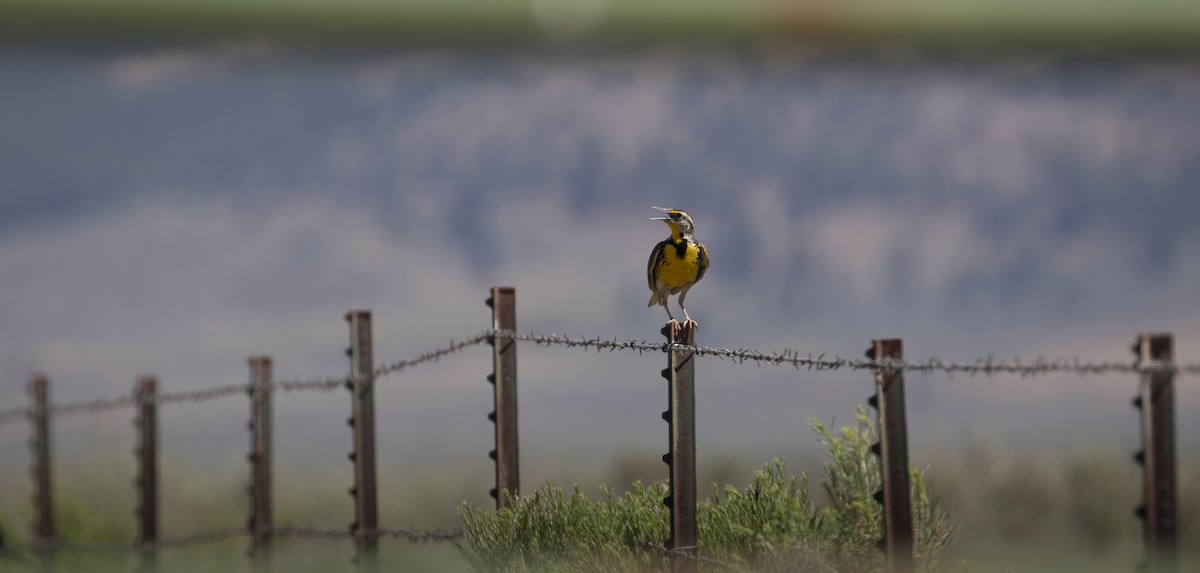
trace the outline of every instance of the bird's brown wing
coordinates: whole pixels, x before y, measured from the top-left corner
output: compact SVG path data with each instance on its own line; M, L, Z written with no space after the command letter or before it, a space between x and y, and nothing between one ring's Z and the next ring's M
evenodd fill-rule
M647 266L647 279L649 288L653 291L657 291L655 276L658 270L665 261L665 248L671 241L665 240L655 246L650 255Z
M693 282L698 282L705 274L709 266L709 259L706 247L702 243L696 242L699 252L698 262L699 266L695 280Z

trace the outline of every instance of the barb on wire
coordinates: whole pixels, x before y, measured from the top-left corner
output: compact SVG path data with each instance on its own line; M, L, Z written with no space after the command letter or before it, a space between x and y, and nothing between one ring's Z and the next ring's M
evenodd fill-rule
M701 555L696 553L697 547L686 547L670 549L660 544L656 544L651 542L645 542L645 547L661 552L664 558L677 555L697 562L720 566L726 568L732 568L731 564L718 559Z

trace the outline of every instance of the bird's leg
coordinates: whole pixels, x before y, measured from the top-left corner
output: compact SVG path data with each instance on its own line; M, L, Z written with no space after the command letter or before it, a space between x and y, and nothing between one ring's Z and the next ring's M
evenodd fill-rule
M686 294L686 292L680 294L679 303L680 307L684 314L685 318L684 324L691 324L693 328L697 328L698 323L690 318L684 306L684 301Z
M680 330L680 325L670 312L670 311L665 300L662 305L667 312L669 317L669 320L666 326L663 330L663 335L668 335L668 329L669 331L670 340L674 341L678 338Z

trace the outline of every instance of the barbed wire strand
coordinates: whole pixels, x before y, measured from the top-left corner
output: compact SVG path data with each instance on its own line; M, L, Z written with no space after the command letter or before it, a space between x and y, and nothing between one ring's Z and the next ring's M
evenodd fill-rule
M36 539L26 543L7 546L3 549L11 553L29 550L36 551L69 551L99 553L118 553L147 552L186 546L217 542L225 540L249 535L250 531L244 528L215 531L144 543L111 543L78 542L55 539L50 540Z
M227 529L143 543L83 543L60 540L35 540L22 544L3 546L3 550L12 553L28 550L38 551L53 550L104 553L148 552L216 542L258 534L267 534L278 537L319 538L341 540L363 538L389 538L397 540L403 539L413 543L433 543L457 541L465 535L460 530L378 529L330 529L302 526L274 526L268 527Z
M249 383L223 386L204 390L156 393L153 397L137 397L131 393L120 397L51 405L46 408L47 413L57 416L87 413L98 413L132 407L144 401L161 404L208 401L263 389L274 392L331 391L351 385L370 382L415 366L430 362L436 362L445 356L488 341L492 335L492 331L486 331L475 336L459 341L452 341L445 347L429 351L408 359L398 360L384 365L363 376L334 376L307 380L299 379L274 381L268 384L256 386ZM31 407L0 410L0 425L37 413Z
M902 370L924 374L942 372L952 377L957 374L992 376L1011 373L1022 378L1051 374L1099 375L1114 373L1133 374L1161 370L1200 376L1200 364L1175 365L1167 362L1095 362L1072 358L1049 359L1041 357L1026 361L1016 358L1005 360L988 357L969 362L954 362L933 358L921 361L888 359L878 360L862 358L854 359L800 352L796 350L766 351L745 348L733 349L722 347L672 345L665 342L649 342L635 339L575 338L557 334L542 335L503 330L485 330L479 334L415 356L388 363L361 377L336 376L307 380L282 380L258 387L270 391L290 392L309 391L330 391L358 384L373 383L379 379L425 363L434 362L470 347L500 339L528 342L545 347L556 346L601 351L663 352L674 349L686 349L698 356L710 356L740 364L751 363L758 365L786 365L809 371L850 370ZM133 406L147 399L159 404L208 401L254 391L256 387L249 384L236 384L201 390L157 394L151 398L140 398L131 394L116 398L50 405L47 412L55 416L109 411ZM0 425L35 413L30 407L0 410Z
M345 539L352 538L372 538L389 537L393 539L404 539L413 543L440 542L456 541L464 537L464 533L459 530L442 531L438 530L394 529L357 529L353 531L347 530L311 528L307 527L285 526L257 530L281 536L313 538Z
M732 349L723 347L672 345L664 342L654 343L634 339L574 338L556 334L544 335L497 330L492 332L493 336L531 342L540 346L556 346L576 347L601 351L633 350L642 353L650 351L660 352L675 349L691 350L696 356L711 356L739 363L786 365L808 370L868 370L887 369L912 371L922 373L944 372L948 374L963 373L973 375L1015 374L1022 377L1058 373L1080 374L1135 373L1158 370L1167 370L1193 375L1200 375L1200 364L1175 365L1161 361L1137 362L1092 362L1079 359L1048 359L1040 356L1029 362L1019 359L999 360L989 356L972 362L949 362L934 358L922 361L887 359L882 360L841 358L837 356L826 358L824 353L815 356L790 349L768 352L751 349Z
M662 553L663 557L681 556L687 559L701 563L716 565L726 568L731 568L732 565L724 561L714 558L701 555L695 552L699 548L695 547L686 547L669 549L662 545L649 542L645 542L644 546L650 549L656 550Z

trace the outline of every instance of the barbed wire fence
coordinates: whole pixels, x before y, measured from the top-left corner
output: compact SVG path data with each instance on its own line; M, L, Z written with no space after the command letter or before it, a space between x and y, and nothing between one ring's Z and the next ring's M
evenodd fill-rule
M694 368L694 357L710 357L740 365L783 366L806 371L872 371L878 384L870 402L880 413L882 444L890 440L885 413L893 411L888 402L903 405L902 374L1031 377L1050 375L1100 376L1117 374L1139 376L1142 390L1133 402L1142 413L1143 449L1135 458L1146 467L1146 504L1137 510L1146 522L1148 559L1152 561L1164 551L1172 551L1175 533L1174 484L1174 466L1173 409L1171 379L1178 374L1200 377L1200 363L1174 364L1169 335L1142 335L1134 347L1137 359L1125 362L1066 358L1000 359L990 356L966 362L937 359L905 360L897 352L881 352L879 342L866 358L848 358L792 349L772 350L702 346L678 342L677 332L664 327L667 342L520 332L514 329L513 288L493 288L488 304L493 307L493 327L411 357L352 371L349 375L283 380L260 380L181 392L133 392L121 396L85 401L50 404L45 399L47 392L34 387L47 384L45 376L35 375L30 382L32 403L26 407L0 410L0 427L25 419L33 423L35 499L39 515L33 540L23 544L0 544L0 554L25 551L138 552L145 554L178 547L218 542L246 536L256 540L272 536L356 540L361 552L382 537L416 543L458 542L465 536L461 530L447 531L377 527L356 513L356 523L346 530L299 526L279 526L253 519L248 526L165 539L144 535L136 543L77 543L59 539L53 531L49 487L49 418L102 413L130 408L206 402L245 394L258 401L278 392L328 392L347 388L356 398L352 427L363 423L359 415L361 392L388 377L459 353L468 348L488 344L495 350L494 373L488 378L496 387L496 410L487 417L497 424L497 449L490 454L497 464L497 488L491 491L500 507L506 490L516 496L515 399L515 365L503 362L504 353L515 355L515 342L597 352L663 353L681 357ZM723 562L699 554L695 546L668 542L665 546L646 541L644 548L659 550L670 562L726 566ZM358 446L360 428L355 427L356 450L350 455L358 474L366 461L373 474L373 445L368 457ZM370 357L369 312L365 348L359 348L352 321L352 345L347 354ZM888 530L886 541L907 541L911 561L911 523L908 532ZM890 435L891 442L905 444L900 461L908 467L902 409L900 433ZM502 422L513 425L512 445L503 447L500 433ZM269 458L269 452L253 451L249 457L252 464ZM270 495L260 485L252 485L252 495ZM886 467L890 451L885 447L877 449ZM513 392L513 405L500 398L503 391ZM514 468L505 482L500 468L510 465ZM675 388L675 371L662 373ZM156 508L141 507L138 515L145 517ZM663 459L678 458L681 453L672 451ZM885 466L884 497L889 488ZM907 489L907 481L889 486ZM360 501L366 492L352 490ZM689 429L672 426L672 433ZM1166 442L1172 451L1162 450Z
M1015 375L1022 378L1056 374L1091 376L1114 374L1139 374L1158 371L1200 376L1200 364L1192 363L1177 365L1163 361L1131 362L1093 361L1076 357L1068 358L998 359L991 356L967 362L947 361L936 358L913 360L846 358L791 349L772 351L705 346L687 347L697 356L709 356L739 364L786 366L805 371L868 370L900 370L928 375L937 374L979 376ZM626 340L488 329L468 338L453 340L445 346L407 359L397 360L377 369L367 376L332 376L321 378L272 381L261 389L276 392L331 392L352 385L373 382L404 370L439 360L495 338L501 338L532 343L538 346L574 348L602 352L633 351L639 354L666 352L681 345L649 342L637 339ZM141 402L131 393L117 397L50 405L44 412L56 416L99 413L134 407ZM255 389L249 382L191 391L159 393L150 400L157 404L203 402L245 394ZM22 420L39 411L34 406L0 410L0 426Z

